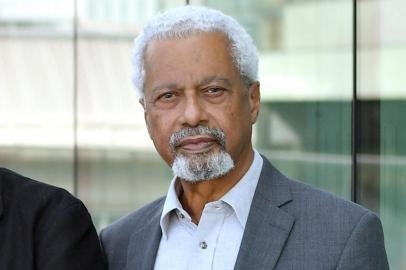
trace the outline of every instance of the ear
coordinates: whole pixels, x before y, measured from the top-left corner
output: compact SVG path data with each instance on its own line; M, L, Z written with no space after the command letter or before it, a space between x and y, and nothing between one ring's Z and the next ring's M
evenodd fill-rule
M248 90L249 92L250 114L251 112L251 122L253 125L256 121L260 110L260 85L259 81L255 81L250 85Z
M146 105L146 102L144 98L140 98L142 99L139 99L139 102L142 106L144 110L144 118L147 128L150 138L152 139L151 135L149 122L148 117L148 113Z

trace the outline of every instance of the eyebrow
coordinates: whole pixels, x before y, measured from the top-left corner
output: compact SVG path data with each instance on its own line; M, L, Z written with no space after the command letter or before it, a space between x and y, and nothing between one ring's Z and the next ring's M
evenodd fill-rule
M231 87L232 85L231 80L225 77L220 77L216 75L214 75L206 77L199 81L197 85L201 87L202 86L209 84L213 82L220 82L224 83L227 87ZM177 84L175 83L163 83L153 88L152 91L154 93L160 90L165 89L169 89L171 90L180 88L181 87Z
M152 91L154 93L162 89L176 89L180 87L177 84L173 83L164 83L162 84L161 84L153 88Z
M206 85L213 82L221 82L225 84L226 84L227 87L231 87L232 85L231 80L227 78L223 77L220 77L216 75L212 75L214 76L209 76L202 79L198 84L200 86Z

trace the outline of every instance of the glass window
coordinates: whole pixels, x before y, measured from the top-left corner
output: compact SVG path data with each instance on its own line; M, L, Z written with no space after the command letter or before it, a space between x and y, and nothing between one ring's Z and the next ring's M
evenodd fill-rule
M358 202L379 213L383 224L387 251L391 269L406 269L406 263L406 202L406 128L404 116L406 115L406 91L404 75L406 68L406 2L401 0L375 0L373 1L359 1L358 14L359 36L359 62L357 79L359 112L357 125L358 161Z
M0 0L0 132L0 164L23 174L73 191L73 73L73 41L72 37L73 1L69 0Z

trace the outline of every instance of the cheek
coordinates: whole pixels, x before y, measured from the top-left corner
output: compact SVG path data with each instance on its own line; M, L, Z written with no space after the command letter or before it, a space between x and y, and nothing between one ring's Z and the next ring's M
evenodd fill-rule
M161 143L162 143L164 137L167 136L171 135L166 133L169 133L167 125L165 124L166 122L160 117L152 116L148 118L148 128L151 138L154 142Z
M223 119L224 124L228 125L235 129L248 120L249 123L250 119L250 113L249 109L247 105L242 103L238 103L236 104L228 104L222 108L222 112L217 112L217 116Z
M246 143L246 141L251 139L251 131L252 127L251 122L251 116L250 111L247 105L240 103L236 103L239 105L233 106L226 106L222 114L217 114L220 128L224 130L226 136L227 144L227 148L233 148L237 147L242 144Z
M170 135L174 132L172 122L168 118L169 114L159 114L155 113L149 115L146 117L148 129L151 138L154 144L156 149L163 159L169 164L172 162L172 155L170 150L169 139Z

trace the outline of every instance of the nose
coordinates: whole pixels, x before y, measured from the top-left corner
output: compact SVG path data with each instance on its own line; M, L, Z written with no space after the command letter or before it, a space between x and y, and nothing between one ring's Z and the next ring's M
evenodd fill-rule
M185 96L183 109L181 121L182 121L182 125L185 126L195 127L201 124L203 124L207 122L207 114L205 105L203 101L199 99L198 95L194 94L187 95Z

